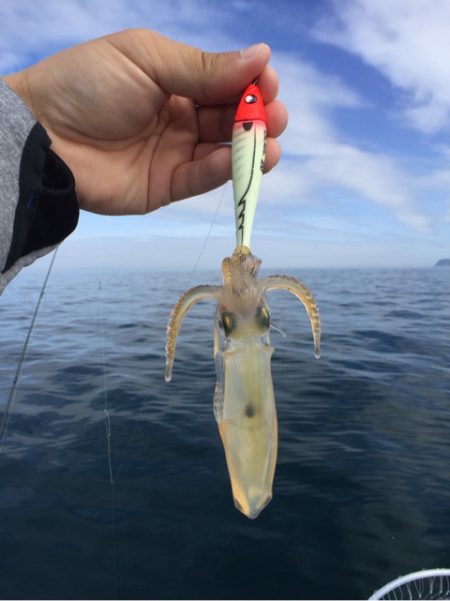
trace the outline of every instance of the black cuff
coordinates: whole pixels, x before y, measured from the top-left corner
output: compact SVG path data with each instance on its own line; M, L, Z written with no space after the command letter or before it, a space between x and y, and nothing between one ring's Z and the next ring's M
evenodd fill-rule
M15 215L12 242L4 270L4 273L20 258L40 249L57 244L73 232L78 223L79 209L75 191L75 184L73 176L69 168L50 148L51 141L43 127L37 122L29 134L25 144L21 160L19 180L19 199Z

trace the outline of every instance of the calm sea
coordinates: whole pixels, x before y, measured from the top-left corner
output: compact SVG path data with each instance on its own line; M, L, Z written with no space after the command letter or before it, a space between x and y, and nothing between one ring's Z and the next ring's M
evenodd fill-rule
M308 270L290 273L305 281L318 298L323 324L322 359L314 360L307 316L299 302L285 292L272 292L269 298L273 322L287 332L287 339L273 332L273 372L279 418L279 457L272 502L254 522L234 510L222 448L211 408L215 379L212 355L213 306L206 303L195 307L182 328L172 383L163 382L165 326L172 306L186 287L199 283L218 283L219 273L197 273L190 280L186 275L117 272L59 272L56 263L36 322L0 455L0 552L1 598L108 598L215 599L367 598L378 587L399 575L424 568L450 566L450 270L437 268L410 270ZM0 297L0 399L4 407L44 275L25 270Z

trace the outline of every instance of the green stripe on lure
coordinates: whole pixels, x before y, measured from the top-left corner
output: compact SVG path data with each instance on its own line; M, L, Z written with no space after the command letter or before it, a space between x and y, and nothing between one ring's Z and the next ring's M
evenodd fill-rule
M270 312L266 297L268 291L277 289L288 290L302 302L310 318L314 342L315 356L319 357L320 337L320 318L314 298L304 284L289 276L269 276L258 281L257 277L261 261L250 252L251 231L258 197L265 151L266 130L264 110L260 90L253 84L246 89L239 105L233 129L232 156L237 245L231 257L227 257L222 261L223 286L202 285L192 288L182 295L172 312L167 329L166 358L166 381L171 381L177 336L185 316L199 300L214 300L217 304L214 328L214 355L217 378L214 397L214 412L225 452L235 506L249 518L256 518L271 499L278 444L277 418L271 371L271 357L274 350L270 342Z

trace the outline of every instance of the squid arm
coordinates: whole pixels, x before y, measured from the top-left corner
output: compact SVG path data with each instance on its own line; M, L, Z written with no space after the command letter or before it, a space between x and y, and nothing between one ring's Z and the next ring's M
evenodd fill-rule
M217 300L221 287L219 286L201 285L190 289L183 294L178 301L171 314L167 328L166 357L166 363L165 378L166 382L170 382L172 377L172 371L175 353L177 337L184 319L191 308L198 302L202 300Z
M279 289L288 291L295 295L303 304L310 319L314 343L314 354L316 358L320 358L320 338L321 332L319 311L314 296L304 284L292 277L288 276L275 275L266 277L263 281L265 292Z

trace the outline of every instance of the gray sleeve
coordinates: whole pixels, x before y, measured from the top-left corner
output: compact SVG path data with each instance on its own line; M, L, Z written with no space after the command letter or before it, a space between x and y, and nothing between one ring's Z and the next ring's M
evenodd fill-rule
M64 170L76 204L73 177L67 167L50 149L51 142L44 129L36 121L27 105L0 79L0 295L8 282L25 266L49 252L75 228L78 217L78 205L75 219L73 201L68 200L67 188L62 196L51 189L52 198L45 197L45 168ZM67 202L71 219L76 221L68 233L58 235L52 234L59 228L57 219L61 221L62 210L67 212ZM62 221L67 220L63 215Z
M0 295L8 282L19 272L21 268L31 263L37 258L49 252L53 247L38 251L21 258L5 271L4 270L12 241L16 210L19 198L19 177L22 153L25 144L36 121L26 104L0 79Z

